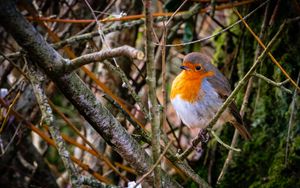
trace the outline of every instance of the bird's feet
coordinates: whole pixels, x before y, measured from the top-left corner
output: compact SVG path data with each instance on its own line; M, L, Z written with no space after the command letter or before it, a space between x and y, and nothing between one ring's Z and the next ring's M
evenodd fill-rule
M198 134L199 140L200 138L201 143L207 143L209 139L210 138L207 130L205 129L200 129L200 130Z
M196 138L196 139L192 141L192 144L196 152L201 156L203 152L202 144L205 143L207 143L209 139L209 135L207 130L205 129L201 129L198 134L198 138ZM200 140L200 144L199 142Z

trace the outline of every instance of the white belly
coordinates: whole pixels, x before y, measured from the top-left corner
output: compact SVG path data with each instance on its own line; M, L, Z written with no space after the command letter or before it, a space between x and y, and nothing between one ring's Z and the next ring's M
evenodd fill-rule
M214 116L223 103L223 101L214 90L210 84L206 79L204 79L201 87L202 87L201 91L205 90L206 91L199 101L192 103L187 102L181 99L179 94L172 100L171 101L178 115L184 124L190 127L196 127L205 128L209 122ZM221 117L218 122L218 124L222 124L228 115L229 115L227 110L226 110Z

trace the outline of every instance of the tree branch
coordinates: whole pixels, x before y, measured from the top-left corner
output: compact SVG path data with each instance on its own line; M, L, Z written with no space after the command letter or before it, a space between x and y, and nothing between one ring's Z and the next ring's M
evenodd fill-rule
M280 82L278 83L266 77L265 76L255 72L254 74L253 72L253 76L254 76L263 80L269 84L273 86L277 87L290 94L294 93L290 90L284 87L283 85L287 83L288 81L289 83L289 79L285 80L286 81Z
M64 65L64 68L65 72L70 72L75 70L79 68L84 65L101 61L103 61L110 58L122 56L126 56L130 58L141 60L144 58L144 53L141 51L129 46L125 45L124 46L115 48L110 50L106 49L99 52L83 55L79 57L72 60L71 61L71 62L66 65Z
M58 127L54 125L54 118L51 107L50 106L44 90L42 85L45 80L45 77L37 67L31 63L28 63L28 72L29 72L28 76L30 80L37 102L39 105L41 112L42 115L41 124L45 123L49 127L49 131L54 141L58 151L59 155L61 158L67 170L70 174L72 185L74 187L79 187L82 185L78 182L79 174L75 166L70 157L70 154L66 147L66 145L59 131Z
M290 115L287 134L286 140L285 157L285 165L289 164L288 163L289 147L290 140L291 138L291 132L294 119L295 113L293 112L297 111L296 101L297 97L297 89L295 89L293 95L292 101L290 105ZM299 84L300 78L300 72L298 73L297 84Z
M148 116L151 122L151 127L152 135L151 139L152 147L152 158L154 164L159 158L161 150L160 145L160 108L157 101L156 92L156 74L154 58L153 32L154 27L153 26L153 20L151 8L151 4L152 6L151 0L144 0L145 20L145 24L146 30L145 34L146 38L146 51L147 77L146 79L148 87L149 95L148 93L149 112ZM153 187L162 187L161 174L161 168L159 160L159 164L155 166L154 171L154 182Z

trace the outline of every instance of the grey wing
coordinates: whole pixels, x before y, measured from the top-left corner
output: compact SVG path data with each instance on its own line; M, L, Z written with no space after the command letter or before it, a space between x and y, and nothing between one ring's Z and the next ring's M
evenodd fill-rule
M211 85L215 88L219 96L225 101L230 94L231 92L230 86L226 78L218 71L217 70L216 75L207 78L207 79ZM235 103L233 101L229 106L228 108L238 123L243 124L243 121L241 116ZM219 73L220 75L217 74ZM217 75L219 76L216 76Z
M226 96L225 100L230 94L231 92L230 86L226 78L217 70L217 73L215 70L215 75L210 77L207 77L208 82L212 85L212 87L216 89L217 93L222 97L222 96Z

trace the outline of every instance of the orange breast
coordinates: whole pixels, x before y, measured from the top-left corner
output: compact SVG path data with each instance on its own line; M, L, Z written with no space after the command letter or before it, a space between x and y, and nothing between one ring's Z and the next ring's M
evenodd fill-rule
M186 71L182 71L175 79L172 84L170 98L173 99L179 94L180 98L188 102L193 103L200 99L202 97L199 94L202 82L205 77L212 76L214 75L214 73L210 71L202 74L196 73L198 72L192 73L187 73Z

